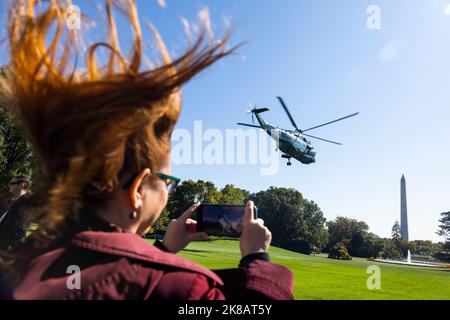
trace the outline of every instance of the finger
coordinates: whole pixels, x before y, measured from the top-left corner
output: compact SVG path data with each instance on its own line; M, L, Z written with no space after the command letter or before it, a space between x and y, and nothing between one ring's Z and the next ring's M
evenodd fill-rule
M259 218L254 221L260 225L260 226L264 226L264 220L260 218Z
M247 222L252 222L254 219L253 210L254 212L254 205L253 201L249 200L250 201L247 201L245 209L245 217L244 222L249 223Z
M197 224L197 221L193 219L189 218L186 220L186 224Z
M181 215L179 219L183 221L185 221L191 217L193 212L199 207L201 203L199 202L197 202L194 204Z
M188 232L192 233L197 232L197 224L195 223L187 223L186 226L186 230L187 228Z
M188 235L189 240L192 241L204 240L208 239L208 234L207 234L203 232L195 232L197 233L192 233Z

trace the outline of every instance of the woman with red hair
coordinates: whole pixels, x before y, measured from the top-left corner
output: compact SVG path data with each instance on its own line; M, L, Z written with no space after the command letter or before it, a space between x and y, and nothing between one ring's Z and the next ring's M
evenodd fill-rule
M267 251L272 237L262 220L252 218L253 202L247 202L247 215L240 242L242 259L238 268L213 272L175 254L191 242L208 236L195 231L195 221L189 218L198 205L194 205L178 218L170 223L163 241L151 245L140 236L157 220L179 179L170 175L170 137L181 111L180 87L201 71L234 50L224 51L227 38L204 48L202 35L180 58L171 61L156 30L152 29L164 62L160 67L142 71L142 35L134 1L106 1L109 34L108 41L94 44L88 48L85 74L81 74L75 65L80 41L75 29L66 31L64 18L65 6L62 1L51 0L44 12L39 12L34 1L13 1L9 22L10 68L14 77L13 86L16 99L12 107L31 143L40 165L39 181L29 209L39 223L38 228L14 254L5 256L2 265L14 290L14 299L248 299L253 298L292 299L293 274L286 268L269 262ZM127 59L121 53L112 11L113 4L126 15L135 35L131 56ZM94 53L100 46L110 51L106 65L97 66Z

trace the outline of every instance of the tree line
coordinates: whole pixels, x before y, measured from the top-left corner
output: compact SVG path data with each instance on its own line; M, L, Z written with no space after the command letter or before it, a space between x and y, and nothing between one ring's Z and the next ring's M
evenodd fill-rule
M409 242L400 237L400 226L397 220L393 225L391 238L382 238L369 231L369 227L366 222L346 217L339 216L333 220L327 221L317 203L307 199L297 190L292 188L271 187L266 190L252 193L229 183L222 188L217 188L213 182L200 180L187 180L180 185L171 197L165 210L155 226L156 230L163 230L170 220L176 218L197 200L212 204L244 204L248 199L252 199L258 208L259 215L271 231L273 239L272 244L284 248L307 254L324 252L329 254L329 257L340 259L349 259L353 256L358 257L379 257L391 259L402 259L407 256L408 249L413 254L432 257L442 260L448 260L449 228L449 213L443 213L439 233L448 238L446 243L436 243L421 240Z

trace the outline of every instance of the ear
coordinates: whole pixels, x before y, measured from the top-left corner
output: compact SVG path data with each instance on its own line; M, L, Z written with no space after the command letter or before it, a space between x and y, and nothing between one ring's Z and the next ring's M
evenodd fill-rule
M128 190L130 198L131 204L133 208L137 208L141 206L142 206L142 193L140 190L140 188L145 178L151 174L151 173L150 169L146 168L146 169L142 170L137 177L136 177L131 186Z

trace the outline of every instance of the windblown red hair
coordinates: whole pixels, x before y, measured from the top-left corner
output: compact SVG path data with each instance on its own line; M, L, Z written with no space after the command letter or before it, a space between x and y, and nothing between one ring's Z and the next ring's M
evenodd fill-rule
M87 50L85 72L75 64L79 56L81 37L76 31L65 28L65 11L69 2L51 0L46 9L40 13L35 0L20 0L12 2L9 20L10 69L14 77L15 101L13 110L31 142L41 168L41 184L37 194L39 205L33 207L40 226L28 241L6 265L18 267L22 254L36 253L65 238L79 221L79 215L85 203L99 204L110 196L127 174L148 168L155 172L170 148L170 135L181 111L174 100L179 98L179 89L186 82L219 59L233 52L223 50L229 36L213 45L204 45L203 32L193 45L178 59L171 61L162 41L155 29L151 28L164 64L149 70L142 70L143 49L141 29L134 0L124 1L106 0L106 10L109 34L107 41L93 44ZM126 59L120 50L113 10L113 6L119 9L127 18L132 27L134 39L130 57ZM97 66L95 56L96 50L101 47L109 49L109 57L105 65Z

